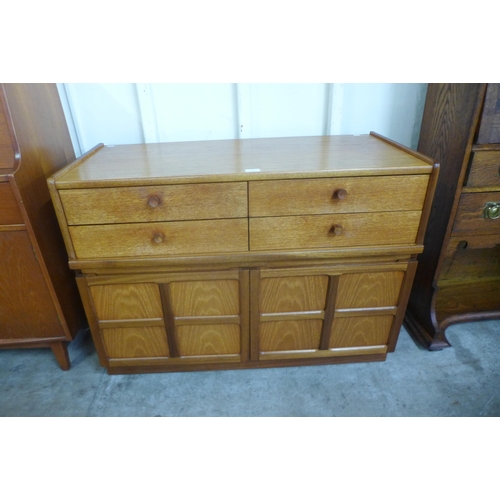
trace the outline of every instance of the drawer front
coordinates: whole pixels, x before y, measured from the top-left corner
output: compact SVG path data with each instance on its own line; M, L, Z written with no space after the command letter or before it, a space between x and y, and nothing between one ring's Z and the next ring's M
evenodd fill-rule
M351 214L254 218L250 219L250 250L272 250L326 248L403 244L414 244L420 222L421 212L417 211L409 212L388 212L368 214Z
M481 187L485 186L490 187L496 187L500 188L500 151L484 151L473 153L472 163L470 167L468 179L466 185L469 187Z
M69 229L76 255L80 259L155 256L167 256L172 255L248 251L248 224L247 219L218 219L220 220L126 224L91 226L71 226Z
M413 175L407 176L364 177L264 181L249 181L249 212L251 217L263 216L301 215L316 214L374 212L406 210L410 211L422 209L429 179L429 175Z
M196 184L163 186L151 186L116 188L61 190L60 194L68 224L74 225L137 222L238 218L247 217L247 186L245 182L229 183Z
M20 212L15 198L9 183L5 182L0 183L0 225L22 224L23 220L21 212Z
M500 233L500 193L496 192L486 193L470 193L462 194L459 205L453 229L454 234L458 233L491 234L496 234Z

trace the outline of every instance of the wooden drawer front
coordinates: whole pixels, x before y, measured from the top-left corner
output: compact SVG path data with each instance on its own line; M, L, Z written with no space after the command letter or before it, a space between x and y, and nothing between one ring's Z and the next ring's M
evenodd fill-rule
M216 183L163 186L62 190L60 194L67 220L69 225L118 223L209 219L247 217L247 182L235 182L233 183Z
M15 198L9 183L3 181L0 185L0 225L23 224L23 219Z
M332 248L354 246L388 245L395 244L414 244L420 222L421 212L417 211L409 212L390 212L367 214L350 214L328 215L250 218L250 250L274 250L320 248Z
M468 179L466 185L469 187L480 187L484 186L491 187L496 187L500 188L500 151L484 151L473 153L473 157L469 172Z
M460 201L453 229L454 234L458 233L491 234L500 234L500 217L494 219L485 217L485 208L490 204L495 204L490 206L490 215L494 216L500 213L500 192L490 192L486 193L466 193L461 195Z
M422 209L426 193L429 176L425 175L403 176L363 177L292 180L262 181L249 181L249 213L251 217L269 216L374 212L407 210L412 211L417 211Z
M90 258L104 258L177 255L182 254L191 254L248 251L248 219L221 219L209 221L196 221L131 224L103 225L97 226L69 226L70 233L77 258L83 259Z
M111 328L102 330L102 336L108 358L113 359L126 358L169 357L169 349L164 327L139 327L137 328Z
M463 235L450 238L445 254L439 284L444 280L456 280L469 281L473 278L477 279L497 277L500 280L500 236L496 235Z
M481 118L477 142L479 144L496 143L500 143L500 83L490 83L487 88L484 105Z

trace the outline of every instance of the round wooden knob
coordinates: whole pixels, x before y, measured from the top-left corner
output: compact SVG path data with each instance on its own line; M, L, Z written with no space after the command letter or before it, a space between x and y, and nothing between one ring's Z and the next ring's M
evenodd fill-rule
M158 244L163 242L165 238L164 234L160 232L156 233L155 233L153 237L153 241Z
M341 200L342 200L346 198L348 193L347 192L345 189L339 189L334 192L334 198Z
M160 199L158 196L153 195L148 198L148 205L153 208L155 208L158 206L159 206L161 200Z
M333 235L341 235L343 232L343 227L340 225L339 225L336 224L331 227L330 232Z

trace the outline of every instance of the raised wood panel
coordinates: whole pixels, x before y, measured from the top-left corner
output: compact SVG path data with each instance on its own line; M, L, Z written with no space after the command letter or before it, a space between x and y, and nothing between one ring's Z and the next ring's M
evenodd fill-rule
M487 87L485 98L484 107L479 127L478 137L476 142L479 144L494 143L500 143L500 84L496 83L489 83Z
M170 293L172 304L173 312L176 317L183 316L211 316L234 315L239 314L239 280L208 280L204 281L170 282Z
M404 272L397 271L393 272L361 273L344 274L340 277L337 294L336 309L365 308L369 308L393 306L397 305Z
M319 320L303 320L295 321L292 320L288 321L277 321L261 323L259 337L259 348L261 352L319 349L321 333L323 321Z
M423 204L429 179L428 174L419 176L401 176L336 178L265 181L257 181L249 182L249 213L251 217L343 213L356 213L394 211L419 211Z
M177 334L176 339L180 356L205 356L233 354L240 354L241 350L240 333L240 326L236 324L224 324L214 325L184 325L176 327Z
M338 318L334 319L330 339L329 348L356 347L383 345L387 344L389 335L394 317L392 316L365 316L361 317Z
M138 319L145 318L159 318L163 317L163 313L160 295L158 285L154 284L145 283L141 284L99 285L91 286L90 289L96 312L99 320Z
M239 218L247 216L247 184L243 182L226 183L197 184L168 186L142 186L126 188L105 188L98 190L83 189L71 190L61 190L60 194L68 224L75 225L136 222L173 221L197 219Z
M11 339L15 340L26 339L60 338L66 340L65 332L59 320L57 312L49 292L46 282L36 258L27 231L0 232L0 339Z
M139 328L122 328L102 329L102 335L106 351L109 358L131 358L154 357L169 357L169 351L165 329L161 327L143 327Z
M147 223L88 226L71 226L69 229L77 258L107 258L120 257L155 256L248 251L248 224L247 219L221 219L219 220Z
M453 229L453 234L462 233L485 234L500 233L500 218L494 219L483 218L483 214L485 207L488 202L495 202L500 204L500 192L493 192L491 193L466 193L461 195Z
M399 244L411 244L415 243L420 220L421 212L411 211L407 212L389 212L366 214L346 214L253 218L249 219L250 229L250 250L276 250L318 248L335 248L353 246L367 246ZM334 232L334 227L341 227L339 235Z
M293 276L278 278L269 278L261 279L260 296L260 313L281 313L305 311L321 311L325 309L327 287L328 285L328 276L324 275L316 276Z
M466 183L467 187L500 187L500 151L481 151L479 152L474 152L471 165L469 171L468 178Z
M11 188L8 182L0 182L0 225L6 225L23 224L24 221Z

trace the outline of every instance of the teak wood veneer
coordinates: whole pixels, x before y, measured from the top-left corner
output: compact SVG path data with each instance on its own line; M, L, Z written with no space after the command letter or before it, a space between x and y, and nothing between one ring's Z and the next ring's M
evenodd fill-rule
M111 373L243 368L384 360L396 345L422 244L439 167L430 159L373 133L365 136L300 137L112 146L99 145L48 180L68 254L70 267L78 272L77 281L101 364Z
M85 316L73 274L66 264L68 259L45 179L75 159L74 152L57 90L56 84L7 84L0 84L0 349L13 348L50 347L62 369L69 369L70 363L66 346L86 323Z

